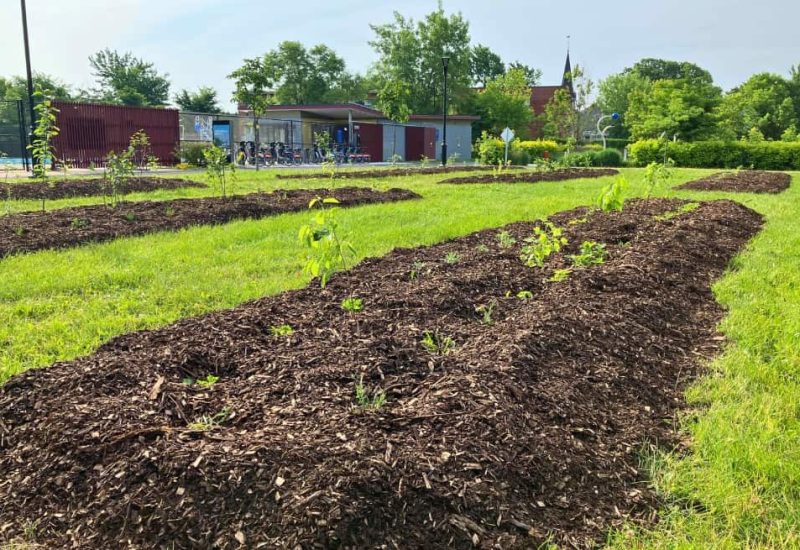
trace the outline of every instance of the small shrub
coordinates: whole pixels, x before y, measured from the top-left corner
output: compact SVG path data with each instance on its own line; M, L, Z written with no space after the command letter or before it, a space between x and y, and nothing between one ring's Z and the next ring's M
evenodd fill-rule
M606 149L604 150L589 152L589 161L591 166L596 167L619 167L623 165L623 160L622 155L617 149Z
M231 177L235 177L235 165L228 162L227 154L225 150L215 145L211 145L203 150L203 154L206 166L206 173L213 186L218 189L222 197L225 198L227 193L228 172L230 172Z
M73 218L70 225L72 229L81 229L87 227L90 223L88 219L82 218Z
M574 266L579 267L587 267L604 263L606 255L606 245L592 241L586 241L582 243L579 254L570 256L570 258Z
M341 306L343 310L353 313L361 312L364 308L363 300L361 298L353 297L349 297L342 301Z
M416 261L412 264L412 268L409 274L409 278L412 282L417 279L425 267L425 263L420 261Z
M647 167L645 171L644 180L646 187L646 198L650 197L656 188L660 188L666 185L672 175L670 169L675 163L669 158L666 164L655 162L651 162Z
M423 335L422 344L423 346L429 353L442 356L447 355L455 350L455 342L450 336L442 336L435 332L426 331Z
M338 200L331 198L322 199L318 197L309 203L309 209L319 208L311 223L300 227L299 238L301 244L308 248L310 252L303 270L307 274L320 278L320 286L324 289L332 275L338 268L347 269L348 261L348 256L354 257L356 253L355 249L344 237L341 233L337 219L335 209L326 207L339 204Z
M361 408L375 410L380 409L385 404L387 399L384 391L380 390L374 393L371 399L363 383L363 374L355 388L355 398L356 402Z
M461 258L459 254L455 252L451 251L446 254L444 259L445 263L451 265L459 263Z
M475 312L481 315L481 323L485 325L492 325L494 321L493 318L493 314L498 304L496 300L493 300L487 304L480 305L475 308Z
M573 271L570 267L565 269L559 269L554 271L554 273L549 280L551 282L561 282L567 280Z
M656 140L644 140L631 144L630 149L630 162L637 166L646 166L653 162L664 162L666 148L666 156L674 160L675 166L695 168L723 168L732 169L743 166L761 170L800 170L800 142L767 141L761 142L737 141L723 141L667 142Z
M205 389L210 389L219 381L219 377L211 374L208 374L205 379L198 380L196 383Z
M271 335L278 337L289 336L295 333L293 327L287 324L282 324L284 325L272 326L270 327L270 331Z
M499 233L498 232L497 237L499 244L502 249L508 249L512 247L517 242L515 238L507 231L503 231Z
M627 182L623 176L619 176L610 184L604 187L596 201L597 207L604 212L621 211L624 206L624 200L623 192L627 187Z
M551 255L560 251L563 245L567 245L567 239L563 237L563 230L550 222L545 222L543 227L535 226L533 237L526 238L524 242L526 243L522 248L522 252L520 257L524 264L529 267L543 267L546 259Z
M204 151L212 145L208 143L187 143L181 145L179 155L182 163L190 166L201 167L205 166L205 160Z

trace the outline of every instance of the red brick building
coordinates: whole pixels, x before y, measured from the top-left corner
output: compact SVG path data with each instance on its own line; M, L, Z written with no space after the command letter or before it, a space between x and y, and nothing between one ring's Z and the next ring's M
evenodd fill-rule
M531 92L530 104L535 116L530 125L530 134L532 139L542 138L542 129L544 125L541 115L545 112L545 108L552 99L558 90L565 89L569 91L574 101L575 95L574 89L570 75L572 71L570 57L568 50L566 59L564 71L561 84L556 86L538 86L532 87Z

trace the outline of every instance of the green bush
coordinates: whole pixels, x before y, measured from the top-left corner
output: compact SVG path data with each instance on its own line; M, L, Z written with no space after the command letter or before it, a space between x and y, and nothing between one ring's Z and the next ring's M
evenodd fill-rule
M495 166L504 162L505 156L505 144L501 139L493 137L484 132L479 140L475 143L475 151L477 158L480 163ZM508 158L512 165L526 165L530 163L531 156L529 152L521 147L521 142L515 139L509 145L509 153Z
M189 164L193 166L200 167L205 166L204 152L208 149L211 144L209 143L185 143L181 145L179 153L181 161L182 162Z
M616 149L620 151L624 150L624 149L630 145L630 141L626 139L618 138L607 138L606 143L607 147Z
M675 161L676 166L699 168L734 168L741 167L765 170L800 170L800 142L777 142L773 141L751 142L697 141L699 142L666 142L667 156ZM665 143L657 140L643 140L630 145L630 162L638 166L645 166L653 162L663 162Z
M590 161L592 166L599 167L617 167L622 166L623 162L622 154L616 149L611 148L603 150L590 152Z
M531 159L538 159L544 157L545 152L549 154L552 157L559 153L563 152L564 147L555 141L549 140L532 140L530 141L522 141L518 142L518 146L523 150L526 151Z

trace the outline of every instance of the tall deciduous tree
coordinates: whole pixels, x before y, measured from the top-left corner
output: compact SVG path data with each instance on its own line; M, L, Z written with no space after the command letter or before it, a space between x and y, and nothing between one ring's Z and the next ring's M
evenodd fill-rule
M485 88L489 81L502 75L505 73L505 66L501 58L489 48L483 45L478 45L472 48L470 61L471 67L471 73L474 83Z
M449 93L453 110L457 110L469 97L472 80L469 24L460 13L448 16L440 3L437 9L418 22L394 12L394 22L371 26L376 36L370 43L380 57L372 72L380 88L386 81L393 80L406 82L410 86L412 93L409 104L413 112L424 114L433 114L442 111L443 87L443 68L442 57L447 55L449 59L448 79Z
M378 109L382 111L386 118L400 124L407 122L412 114L408 104L411 96L411 91L409 86L404 82L395 80L391 80L386 82L378 93L377 104ZM397 134L397 123L393 126L393 158L396 154Z
M214 114L222 112L218 104L217 93L212 87L200 87L197 91L191 92L185 89L180 91L175 97L175 103L183 110L193 112Z
M167 75L160 75L155 69L153 64L135 57L130 53L121 54L108 48L90 56L89 60L98 83L98 89L91 91L94 98L102 101L127 105L144 106L164 106L168 103L170 83Z
M651 81L668 80L684 80L704 82L709 84L713 82L711 74L706 70L693 63L651 58L644 58L636 63L633 67L629 68L624 72L634 72Z
M242 105L249 107L255 115L263 115L269 105L274 103L273 94L274 76L271 70L265 66L263 57L244 59L243 65L227 76L234 81L235 88L233 95L233 100Z
M751 129L756 128L764 138L771 140L779 140L786 130L797 125L797 120L790 82L781 76L767 73L761 73L752 76L743 84L730 92L725 96L719 109L719 123L723 137L738 139L749 134Z
M516 61L508 64L508 70L521 70L524 72L526 80L528 86L532 87L538 85L541 79L542 71L539 69L534 68L522 63Z
M482 119L489 131L495 135L499 135L506 126L514 130L516 135L522 138L527 137L529 130L529 125L533 115L530 105L530 90L525 72L520 69L512 69L505 74L497 77L489 82L484 91L479 94L477 100L482 112Z
M677 134L680 139L687 140L705 139L713 135L715 128L715 110L721 100L721 90L710 83L696 80L683 79L679 80L657 80L648 91L634 91L629 96L629 106L626 117L632 136L637 139L655 138L664 133L670 138Z
M636 72L624 72L612 75L601 81L598 86L599 93L597 101L598 107L602 114L610 115L617 112L621 117L620 122L616 124L608 134L613 137L626 138L630 135L626 117L629 105L629 95L634 92L646 92L650 89L651 81Z

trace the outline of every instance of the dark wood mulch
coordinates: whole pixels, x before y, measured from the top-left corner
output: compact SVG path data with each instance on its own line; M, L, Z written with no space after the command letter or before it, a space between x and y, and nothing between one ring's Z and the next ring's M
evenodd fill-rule
M101 178L87 178L83 179L71 178L59 180L52 178L48 183L31 182L7 184L0 184L0 200L38 200L45 199L50 200L81 197L111 195L110 182ZM121 190L122 194L138 192L148 192L192 187L197 188L208 187L204 184L188 180L172 178L142 177L128 178Z
M561 181L573 179L588 178L597 178L618 175L619 171L615 169L581 168L570 168L572 169L559 170L548 172L540 172L528 171L521 173L511 173L505 172L498 174L487 174L447 179L439 182L441 184L472 184L495 183L532 183L548 181Z
M160 231L172 231L196 225L220 224L239 219L258 218L307 209L311 200L319 196L337 198L343 207L389 202L419 198L418 194L402 189L380 191L359 187L344 187L333 190L321 189L279 190L269 193L258 193L222 198L218 197L161 201L124 202L114 207L99 205L75 207L42 212L38 211L13 214L0 217L0 257L11 254L53 248L68 248L91 242L97 242Z
M714 191L722 191L778 194L788 189L791 183L791 177L788 173L777 172L742 170L737 172L722 172L678 186L677 189L684 189Z
M398 250L335 277L326 290L311 287L248 303L235 309L185 320L166 328L118 337L89 357L18 375L0 390L0 541L22 537L26 522L36 522L35 541L47 547L138 548L534 548L550 534L558 545L585 547L602 540L605 531L626 521L651 522L658 502L638 466L643 443L677 444L672 425L686 383L700 370L696 358L712 356L720 347L714 329L723 312L708 287L762 223L760 215L732 201L704 203L692 212L661 221L654 217L685 203L663 200L630 202L621 214L589 213L586 223L568 224L587 215L584 209L554 216L571 242L564 253L575 253L584 240L607 242L609 255L605 264L576 271L564 283L547 282L556 269L567 265L564 254L553 256L542 270L524 267L519 259L521 240L532 233L531 222L506 227L518 243L501 249L494 229L426 248ZM420 343L426 330L454 340L452 354L429 353ZM357 405L354 390L360 381L370 397L383 390L387 403L376 410ZM339 305L349 295L364 299L364 311L348 314ZM485 325L475 307L493 305L492 322ZM210 389L190 382L210 374L220 377ZM274 336L270 327L292 325L293 335ZM456 264L443 261L448 252L460 256ZM515 297L523 289L532 293L530 300Z
M470 165L468 166L446 166L448 167L437 166L422 168L407 168L399 167L380 170L381 169L361 169L339 168L335 173L335 179L366 179L438 174L465 172L486 171L492 169L492 166ZM278 174L277 179L331 179L330 175L323 172L313 172L315 173L295 174ZM521 167L513 166L509 169L520 169Z

